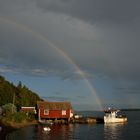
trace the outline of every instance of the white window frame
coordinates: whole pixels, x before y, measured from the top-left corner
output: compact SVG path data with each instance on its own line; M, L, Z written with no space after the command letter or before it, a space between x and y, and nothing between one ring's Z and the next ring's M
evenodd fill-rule
M66 115L67 114L66 110L62 110L62 115Z
M44 115L49 115L49 110L48 109L44 109Z

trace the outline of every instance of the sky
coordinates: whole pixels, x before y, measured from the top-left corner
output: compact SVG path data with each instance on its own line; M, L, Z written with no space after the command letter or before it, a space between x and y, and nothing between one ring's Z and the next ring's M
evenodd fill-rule
M59 0L0 0L0 75L4 76L5 78L16 85L20 81L45 100L54 101L70 101L75 110L100 110L109 106L121 108L140 108L140 104L139 100L140 96L140 54L140 7L139 9L140 1L138 0Z

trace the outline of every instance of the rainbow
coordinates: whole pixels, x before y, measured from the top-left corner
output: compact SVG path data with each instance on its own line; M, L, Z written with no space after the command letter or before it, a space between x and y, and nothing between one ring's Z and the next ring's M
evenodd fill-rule
M77 72L81 77L84 81L90 91L91 94L93 98L96 102L98 106L98 110L103 110L102 104L99 98L95 89L91 84L89 80L87 78L85 74L80 68L72 59L66 52L58 47L59 46L54 44L56 43L53 43L45 36L39 33L24 25L10 19L4 18L5 17L0 17L0 22L6 23L7 24L11 24L9 25L13 26L19 30L20 29L22 31L27 32L27 33L32 35L39 39L40 40L45 42L51 47L63 58L74 68L75 72Z

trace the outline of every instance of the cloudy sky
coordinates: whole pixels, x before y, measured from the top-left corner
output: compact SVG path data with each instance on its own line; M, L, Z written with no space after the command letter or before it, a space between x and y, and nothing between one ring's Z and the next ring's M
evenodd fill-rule
M3 75L8 80L16 84L20 81L27 86L41 97L48 100L55 101L70 101L75 109L84 110L90 110L101 109L110 106L125 108L139 108L140 104L139 100L140 96L140 46L140 1L138 0L58 0L0 0L0 75Z

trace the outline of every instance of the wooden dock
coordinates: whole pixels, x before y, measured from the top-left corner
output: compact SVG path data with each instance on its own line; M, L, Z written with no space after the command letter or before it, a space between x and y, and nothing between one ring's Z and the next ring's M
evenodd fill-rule
M79 124L93 124L100 123L104 123L104 122L103 118L95 117L81 117L79 118L72 118L69 120L65 119L61 119L47 120L40 122L42 124L70 124L70 123L74 124L78 123Z
M100 123L104 123L104 122L103 118L95 117L83 117L79 118L75 118L71 120L72 123L76 123L85 124L91 124Z

